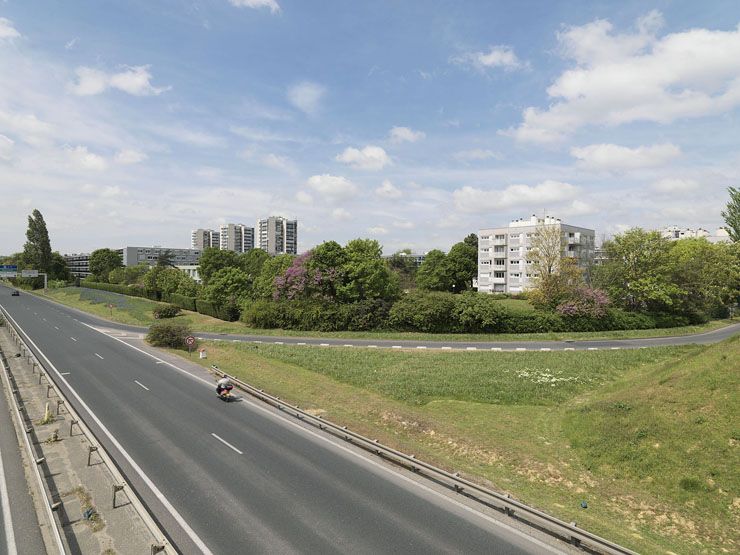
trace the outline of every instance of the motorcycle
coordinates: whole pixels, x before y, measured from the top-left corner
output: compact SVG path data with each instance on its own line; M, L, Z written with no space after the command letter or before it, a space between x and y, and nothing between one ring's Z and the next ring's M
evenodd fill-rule
M232 393L233 386L231 385L222 389L220 392L217 389L217 394L221 400L229 402L235 399L235 397Z

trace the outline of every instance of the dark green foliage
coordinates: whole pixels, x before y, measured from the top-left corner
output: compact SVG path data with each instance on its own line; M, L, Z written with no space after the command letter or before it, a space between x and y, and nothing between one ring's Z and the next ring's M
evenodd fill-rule
M123 266L121 256L114 250L104 248L95 250L91 253L89 265L91 274L94 276L95 281L100 282L107 282L111 271L115 269Z
M435 249L427 253L424 261L419 268L416 276L417 286L421 289L433 291L451 291L452 279L447 270L445 253L439 250Z
M215 248L205 248L199 261L199 275L202 281L203 285L207 285L214 274L220 270L227 268L237 268L241 266L239 256L236 252L227 250L222 250Z
M271 301L264 299L246 303L242 308L241 320L252 327L325 331L363 331L383 328L387 320L390 304L381 300L369 300L343 304L334 302L329 303L314 301Z
M389 323L392 328L407 331L440 332L458 332L457 325L451 318L455 305L455 300L453 295L440 292L429 292L417 291L404 296L394 304L389 316Z
M728 187L730 199L726 206L726 210L722 211L722 215L725 221L727 230L733 242L740 242L740 189L733 187Z
M182 349L187 349L185 339L193 333L187 324L176 322L164 322L154 322L150 327L146 339L151 345L158 347L166 347Z
M23 257L24 264L27 268L49 273L52 266L52 254L49 236L46 224L42 215L36 208L28 218L28 228L26 234L27 240L24 246Z
M210 302L202 299L196 299L196 311L201 314L203 314L217 318L219 317L217 307Z
M161 319L172 318L180 314L180 307L173 304L167 304L167 305L156 307L153 311L153 315L155 319Z
M196 312L196 298L175 293L173 293L168 296L167 301L181 308L181 309Z

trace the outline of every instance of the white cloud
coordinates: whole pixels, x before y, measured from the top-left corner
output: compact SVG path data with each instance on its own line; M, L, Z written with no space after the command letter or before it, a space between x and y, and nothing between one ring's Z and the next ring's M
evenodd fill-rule
M591 169L619 172L636 169L662 166L681 155L680 148L670 143L663 143L650 146L642 146L635 148L631 148L613 144L596 144L583 147L573 147L570 151L571 155L577 159L580 166Z
M75 37L69 41L65 44L65 49L68 50L72 50L76 45L78 41L78 37Z
M379 170L392 162L386 152L382 147L368 145L361 150L350 147L346 148L343 153L336 156L336 160L344 163L358 169L374 171Z
M398 221L393 223L393 226L399 229L413 229L415 228L415 224L413 222L407 221Z
M411 142L415 142L422 139L426 136L424 132L413 130L407 127L393 127L389 133L389 137L392 143Z
M457 208L465 212L483 212L494 211L519 206L541 207L569 200L577 194L578 189L569 183L547 180L535 186L521 185L511 185L502 190L492 189L485 190L467 186L458 189L453 192L453 199Z
M490 47L488 52L469 52L452 58L452 62L462 65L470 66L478 70L483 71L493 68L502 68L508 71L522 68L526 65L519 60L512 47L504 45L499 45Z
M339 199L348 198L354 195L357 191L357 187L350 181L344 177L327 174L315 175L308 179L307 184L310 188L323 195L330 198Z
M225 142L223 138L203 131L187 128L180 125L156 125L148 128L150 131L167 139L181 143L188 144L200 147L214 147L223 146Z
M321 85L313 82L305 81L294 85L289 88L287 93L287 97L290 103L300 110L309 115L315 115L320 109L321 102L327 90Z
M651 189L660 193L683 193L693 191L699 188L699 183L692 179L676 178L666 178L656 182L651 185Z
M44 121L39 120L35 114L22 114L7 112L0 110L0 127L6 132L17 135L21 140L29 144L36 145L45 142L49 140L54 130L52 125Z
M388 234L388 230L382 226L378 225L380 226L377 226L371 227L367 229L367 232L372 235L384 235Z
M382 182L381 186L375 189L375 194L380 197L388 199L396 199L402 197L402 192L387 179Z
M109 74L103 71L83 66L79 67L75 70L77 81L69 86L71 90L75 95L86 96L100 94L110 88L114 88L135 96L147 96L158 95L170 89L170 87L154 87L150 82L152 75L149 70L150 66L124 66L124 70L120 72Z
M138 151L130 149L123 149L117 152L114 159L116 163L124 165L130 165L139 163L147 159L148 157L145 153Z
M0 40L7 39L11 39L18 38L22 35L14 28L13 22L5 18L0 18Z
M94 153L88 151L87 147L83 146L78 146L74 147L66 147L67 157L74 167L85 170L101 171L107 169L107 163L104 158Z
M263 8L268 8L271 13L278 13L282 10L276 0L229 0L229 2L232 6L239 7L244 7L256 9Z
M296 169L292 161L287 157L269 153L262 158L263 165L276 170L291 173L295 173Z
M339 221L347 221L351 219L351 215L345 208L337 207L332 212L332 218Z
M308 193L304 191L298 191L296 194L296 199L299 203L308 205L313 203L313 199L311 195Z
M0 134L0 160L9 160L11 156L13 149L14 145L14 141L4 135Z
M502 157L501 153L486 149L470 149L472 150L458 151L453 155L456 160L467 162L494 159L500 160Z
M680 118L690 118L724 113L740 105L740 27L730 31L719 31L697 28L657 37L663 16L654 11L639 19L634 32L626 34L615 34L609 21L597 20L580 27L571 27L558 34L562 55L575 63L574 67L562 73L547 90L552 102L547 109L528 107L523 111L523 122L516 128L503 132L521 141L544 142L558 141L583 126L592 124L613 126L638 121L669 123Z

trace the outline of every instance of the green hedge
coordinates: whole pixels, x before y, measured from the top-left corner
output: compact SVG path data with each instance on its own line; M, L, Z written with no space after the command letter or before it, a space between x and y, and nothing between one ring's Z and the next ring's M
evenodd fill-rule
M241 312L241 320L253 327L324 331L363 331L386 328L390 306L388 302L377 300L368 300L355 303L343 304L332 302L310 301L280 301L259 300L245 303Z
M195 312L197 311L196 302L196 298L175 293L171 293L173 294L165 295L163 293L162 299L165 301L175 305L179 307L184 310Z
M154 301L161 301L161 294L159 291L149 290L137 285L127 285L103 283L84 280L81 283L81 287L107 291L121 294L131 296L147 298Z

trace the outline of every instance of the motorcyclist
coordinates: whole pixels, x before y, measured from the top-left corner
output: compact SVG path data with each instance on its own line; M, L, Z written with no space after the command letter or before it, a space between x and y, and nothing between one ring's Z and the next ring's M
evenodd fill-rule
M217 382L217 386L216 390L218 395L220 396L224 394L224 392L229 393L233 389L233 385L231 381L228 377L224 377Z

